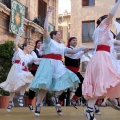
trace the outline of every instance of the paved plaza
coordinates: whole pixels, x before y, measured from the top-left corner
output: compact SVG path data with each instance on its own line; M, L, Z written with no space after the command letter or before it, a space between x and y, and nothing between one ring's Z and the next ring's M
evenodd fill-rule
M28 108L26 107L14 107L11 113L7 113L6 109L0 109L0 120L87 120L87 119L84 115L82 111L83 111L84 107L82 107L80 106L77 110L72 107L62 107L63 113L62 117L57 115L54 107L42 107L41 114L39 117L34 116L34 113L30 112ZM97 119L98 120L120 120L120 111L117 111L109 107L100 107L100 109L102 113L102 115L95 115Z

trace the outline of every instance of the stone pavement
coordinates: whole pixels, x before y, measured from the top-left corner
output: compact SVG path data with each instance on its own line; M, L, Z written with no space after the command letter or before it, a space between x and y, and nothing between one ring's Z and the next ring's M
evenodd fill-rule
M34 113L30 112L28 108L26 107L14 107L11 112L12 113L7 113L6 109L4 109L0 108L0 120L87 120L87 119L84 115L82 111L83 111L84 107L82 107L80 106L77 110L72 107L62 107L63 113L62 117L57 115L54 107L42 107L41 111L41 115L38 117L34 116ZM95 115L97 119L98 120L120 120L120 111L117 111L109 107L100 107L100 109L102 113L102 115Z

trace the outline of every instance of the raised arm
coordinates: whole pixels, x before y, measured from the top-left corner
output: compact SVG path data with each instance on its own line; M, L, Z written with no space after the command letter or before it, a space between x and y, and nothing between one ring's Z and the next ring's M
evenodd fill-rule
M116 4L114 6L110 11L108 16L105 20L105 21L107 24L111 23L111 21L115 14L120 4L120 0L118 0Z
M43 37L46 38L49 36L48 27L48 22L50 14L54 9L54 7L53 6L49 6L48 9L45 20L44 24L44 28Z
M14 46L16 52L18 49L18 41L20 37L23 33L24 32L23 27L20 27L19 30L19 32L17 36L14 41Z

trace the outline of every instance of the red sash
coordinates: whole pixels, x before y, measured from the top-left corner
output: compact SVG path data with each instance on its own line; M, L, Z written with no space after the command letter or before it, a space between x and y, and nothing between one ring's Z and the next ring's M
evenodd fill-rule
M110 46L104 45L98 45L96 51L105 51L110 52Z
M51 54L53 53L44 55L44 58L54 59L57 60L61 60L62 62L62 56L59 54Z

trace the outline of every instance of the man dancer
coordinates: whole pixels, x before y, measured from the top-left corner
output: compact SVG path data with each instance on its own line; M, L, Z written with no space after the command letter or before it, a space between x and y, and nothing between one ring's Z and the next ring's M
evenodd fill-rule
M82 102L85 103L85 100L82 96L82 84L84 79L82 75L81 75L79 71L80 67L80 59L84 54L84 58L88 58L85 60L89 61L89 58L85 57L84 53L85 54L87 51L88 53L88 50L85 50L81 51L77 53L72 55L73 54L65 54L65 66L70 70L76 74L81 82L80 84L79 82L79 86L75 92L75 94L71 100L70 101L73 106L77 109L76 102L77 102L79 97L82 97ZM75 48L77 44L77 38L75 37L71 37L68 41L68 47L72 49L76 49ZM62 105L62 102L64 99L67 93L65 92L63 92L59 98L59 101Z

